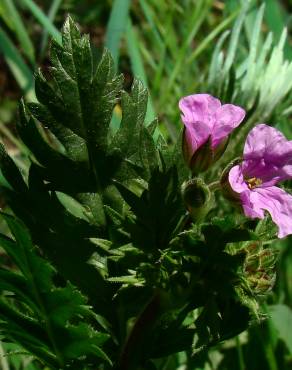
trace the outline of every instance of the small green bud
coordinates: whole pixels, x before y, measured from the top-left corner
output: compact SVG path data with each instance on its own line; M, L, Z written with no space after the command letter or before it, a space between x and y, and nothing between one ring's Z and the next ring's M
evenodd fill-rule
M258 256L258 257L260 264L260 269L267 271L267 272L275 269L275 267L278 255L278 252L272 249L268 248L266 249L264 249Z
M245 249L247 255L244 267L244 272L250 287L255 294L263 294L272 289L274 284L276 275L275 272L275 265L277 258L277 251L270 248L264 249L261 242L253 242L248 245Z
M208 186L204 182L201 178L195 178L190 180L183 183L182 188L182 194L183 200L187 209L192 217L194 221L197 221L204 217L209 211L211 207L211 193Z

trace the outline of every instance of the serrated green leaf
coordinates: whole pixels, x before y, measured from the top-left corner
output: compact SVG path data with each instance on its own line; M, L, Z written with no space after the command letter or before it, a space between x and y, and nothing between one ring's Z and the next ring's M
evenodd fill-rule
M144 281L144 279L138 278L134 277L136 276L129 275L127 276L111 277L107 279L110 282L114 283L129 284L135 285L136 284L142 284Z
M135 246L143 250L157 250L167 248L173 233L184 211L180 191L178 185L177 173L175 168L171 168L165 172L161 172L157 169L154 170L150 179L148 189L145 190L140 197L135 194L121 184L117 183L116 185L121 193L126 202L130 205L131 209L137 218L135 219L128 218L125 224L125 229L129 231Z
M147 95L147 91L139 80L134 80L131 90L131 96L123 91L121 103L122 111L122 118L119 130L115 136L112 146L113 148L117 146L120 148L127 157L137 152L139 132L142 125L143 125L146 112L148 93Z
M65 367L72 360L79 362L81 354L93 356L106 361L110 361L100 346L109 338L108 334L97 332L86 321L94 316L85 299L80 292L69 283L64 287L56 287L53 281L54 270L47 261L38 256L27 231L24 226L9 215L3 215L9 226L16 240L8 243L2 238L1 243L7 250L12 258L17 263L25 279L20 280L21 276L10 274L2 274L8 284L4 286L28 304L33 301L28 312L21 313L22 306L11 309L4 300L0 300L0 318L6 322L14 322L8 326L4 323L0 324L0 330L8 337L17 342L37 356L41 354L41 358L46 359L49 365ZM23 292L19 293L19 282L24 286ZM10 247L14 245L13 254Z
M68 128L62 125L54 119L50 112L44 105L36 103L27 103L29 110L36 119L52 132L64 147L69 158L75 161L87 161L88 157L86 145L85 141L82 138L75 134Z
M27 187L19 170L11 158L10 158L5 150L4 146L0 143L0 167L3 175L8 182L15 191L21 192L25 192L27 188Z

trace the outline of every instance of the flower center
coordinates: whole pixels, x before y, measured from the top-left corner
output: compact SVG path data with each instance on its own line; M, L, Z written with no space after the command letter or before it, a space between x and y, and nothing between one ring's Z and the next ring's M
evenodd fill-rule
M247 184L249 189L253 189L261 185L263 181L261 179L254 177L250 178L245 180Z

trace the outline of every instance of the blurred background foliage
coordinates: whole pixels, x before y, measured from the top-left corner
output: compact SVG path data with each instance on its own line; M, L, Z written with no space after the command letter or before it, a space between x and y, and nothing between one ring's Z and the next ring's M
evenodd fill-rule
M28 151L18 138L15 129L17 104L23 94L28 101L35 100L33 76L37 67L47 68L50 38L61 43L59 30L68 12L79 23L82 31L90 34L92 44L99 47L107 46L113 55L116 68L126 76L124 89L129 90L134 76L139 77L149 89L151 98L148 104L147 119L148 123L155 117L159 117L160 129L170 144L176 140L181 127L178 106L178 101L181 96L193 93L206 92L216 95L225 102L233 102L244 107L248 113L247 121L243 127L235 132L228 153L209 176L215 176L222 166L240 152L247 132L257 122L266 122L281 129L288 138L292 139L292 47L291 40L292 18L292 0L267 0L263 1L249 0L107 0L0 0L0 136L19 167L25 172L27 168ZM292 238L281 241L275 241L272 246L279 250L278 276L275 286L262 308L268 318L257 326L212 350L207 357L202 356L202 369L239 370L287 370L292 368ZM4 370L30 370L43 369L42 365L21 351L17 346L1 343L0 348L0 368ZM184 369L195 370L187 353L181 353L165 361L161 368L165 370ZM117 104L112 121L113 130L119 124L121 109ZM7 263L5 253L0 253L0 263ZM5 206L0 196L1 207Z

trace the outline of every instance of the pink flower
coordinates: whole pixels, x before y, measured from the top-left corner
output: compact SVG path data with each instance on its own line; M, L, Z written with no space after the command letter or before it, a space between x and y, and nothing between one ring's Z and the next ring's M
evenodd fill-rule
M280 188L275 186L278 182L292 178L292 141L288 141L278 130L264 124L259 124L250 131L245 144L243 158L243 162L239 165L234 166L229 173L229 182L234 192L238 193L246 217L263 219L265 210L269 212L273 221L278 227L278 237L282 238L289 234L292 234L292 196Z
M245 115L245 111L240 107L230 104L226 104L222 105L220 101L208 94L196 94L184 97L179 102L179 107L182 113L182 120L185 126L183 145L183 151L185 159L189 166L193 168L194 163L194 158L198 156L198 148L204 149L204 154L200 156L199 161L206 160L206 155L211 155L211 163L218 158L218 151L222 154L226 147L228 135L241 123ZM199 168L203 170L207 168Z

